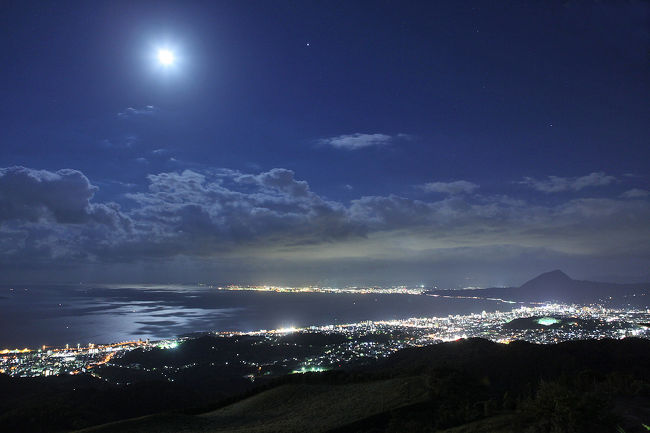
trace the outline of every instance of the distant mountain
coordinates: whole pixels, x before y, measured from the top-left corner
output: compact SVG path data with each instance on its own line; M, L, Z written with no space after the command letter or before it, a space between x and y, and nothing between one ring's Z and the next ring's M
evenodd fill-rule
M441 290L429 292L431 294L453 296L467 296L490 297L516 301L561 302L578 302L582 303L597 302L607 302L612 301L625 304L629 303L638 306L645 306L650 305L650 283L628 284L609 283L575 280L571 278L561 270L554 270L540 275L530 280L519 287L494 288L463 290Z
M545 289L549 287L561 287L569 289L574 282L567 274L560 270L556 270L544 273L523 284L520 288L522 290L536 290Z

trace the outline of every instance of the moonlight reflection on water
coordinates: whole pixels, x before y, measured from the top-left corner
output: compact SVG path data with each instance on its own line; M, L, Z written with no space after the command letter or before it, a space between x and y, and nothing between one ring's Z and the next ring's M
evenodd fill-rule
M228 330L247 331L288 327L347 323L368 320L383 320L416 317L442 316L511 309L513 305L481 300L436 298L422 295L377 295L302 293L238 292L220 291L203 287L153 286L96 287L43 286L10 290L7 286L0 290L0 314L3 323L0 329L0 347L99 343L104 343L141 338L160 339L188 333L212 330L224 331Z

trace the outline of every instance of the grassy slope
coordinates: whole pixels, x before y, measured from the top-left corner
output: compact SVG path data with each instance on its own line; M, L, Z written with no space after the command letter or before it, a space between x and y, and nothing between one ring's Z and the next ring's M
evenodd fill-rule
M466 424L461 426L439 431L439 433L517 433L518 431L513 426L513 415L501 415Z
M100 426L84 431L107 432L258 432L389 433L415 432L466 433L518 433L522 431L559 432L612 432L620 425L629 433L646 432L642 425L650 420L650 378L647 367L650 363L650 341L640 339L579 341L547 346L524 343L500 345L483 340L472 339L462 341L399 351L375 369L367 368L365 374L333 372L312 376L288 376L268 389L215 410L207 408L193 412L201 415L162 414Z
M114 423L83 430L83 432L211 432L219 433L242 432L260 433L271 432L324 432L382 412L423 401L427 398L425 381L421 376L410 377L341 385L298 384L289 384L274 388L220 409L197 416L167 414L146 417Z

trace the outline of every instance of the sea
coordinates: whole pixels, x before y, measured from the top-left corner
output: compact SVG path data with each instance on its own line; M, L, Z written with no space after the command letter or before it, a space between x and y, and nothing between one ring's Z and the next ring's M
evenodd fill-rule
M101 344L142 339L160 340L199 332L220 331L251 331L295 327L302 327L419 317L441 317L483 312L508 311L518 305L489 300L444 298L421 295L395 294L284 293L249 291L227 291L203 286L155 285L108 286L40 285L0 286L0 349L49 346Z

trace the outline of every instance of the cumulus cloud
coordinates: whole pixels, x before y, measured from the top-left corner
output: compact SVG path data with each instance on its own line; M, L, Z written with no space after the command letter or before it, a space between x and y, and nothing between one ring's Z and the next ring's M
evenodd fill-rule
M335 260L340 266L346 259L395 261L407 257L438 257L437 251L455 249L486 251L495 246L510 245L522 250L549 251L565 255L602 257L613 254L634 254L638 257L650 257L650 204L647 200L601 199L568 200L554 205L526 203L505 196L479 197L462 193L473 188L436 189L450 194L440 200L416 200L395 195L359 197L347 203L328 200L314 192L305 180L297 179L293 171L281 167L255 174L226 169L172 171L149 175L147 189L125 195L129 203L121 208L113 203L95 201L96 188L82 172L68 169L53 171L11 167L0 169L0 260L4 268L37 263L45 264L134 263L183 257L204 260L232 261L236 257L244 264L283 260L315 266L323 260Z
M541 180L529 177L524 178L520 183L527 185L539 191L547 193L551 193L569 191L578 191L588 187L604 186L613 183L617 180L614 176L607 175L602 172L595 172L581 177L566 177L550 176L546 179Z
M53 172L45 170L36 170L18 166L0 169L0 222L17 220L30 222L49 221L64 224L70 224L90 222L109 223L113 222L112 217L115 213L115 208L113 204L91 204L90 201L97 190L80 171L69 169L64 169Z
M649 197L650 195L650 191L642 189L635 188L633 189L628 190L621 194L621 197L631 199L638 198L642 198Z
M355 150L370 147L384 146L394 142L399 139L404 139L409 137L405 134L390 135L379 133L374 133L370 134L366 133L355 133L353 134L349 134L326 138L319 140L319 144L331 146L338 149L349 150Z
M127 196L137 204L131 214L134 219L150 230L149 242L158 243L172 255L180 253L195 254L210 254L217 248L229 249L234 246L274 244L278 245L307 244L326 242L362 233L362 227L356 224L348 217L345 207L338 203L327 201L312 192L305 181L296 180L293 171L278 168L255 175L231 170L218 170L212 173L200 173L189 170L178 173L164 173L149 176L150 185L148 191Z
M22 167L0 168L0 237L14 246L0 250L0 263L16 266L36 266L41 263L51 266L57 263L82 263L94 257L101 250L112 244L117 244L127 239L133 228L131 219L123 213L118 205L112 202L94 203L92 199L97 189L80 171L69 169L55 171L39 170Z
M452 195L466 193L471 193L477 189L479 185L468 181L462 180L457 181L447 182L432 182L421 185L422 189L427 192L434 192L447 194Z

